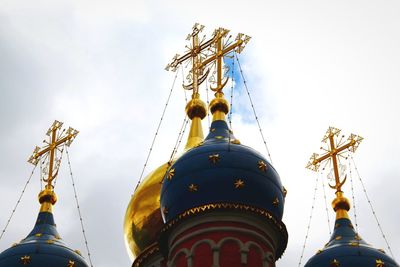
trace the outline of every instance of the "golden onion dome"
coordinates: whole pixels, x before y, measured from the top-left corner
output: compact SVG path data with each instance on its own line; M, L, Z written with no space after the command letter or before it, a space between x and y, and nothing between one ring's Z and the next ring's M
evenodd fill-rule
M170 165L176 161L178 157L173 161L162 165L145 177L142 182L132 196L126 211L124 222L124 237L129 256L133 260L145 249L157 241L159 233L163 225L163 222L160 209L160 196L162 181ZM188 116L192 121L188 139L185 147L185 151L196 146L204 140L204 137L201 125L201 120L206 116L206 105L196 95L193 99L189 101L186 107L186 112Z
M160 193L162 180L170 164L166 163L156 169L147 176L139 186L133 195L127 208L124 221L124 236L126 245L130 258L133 260L146 248L155 242L158 234L163 225L160 208Z

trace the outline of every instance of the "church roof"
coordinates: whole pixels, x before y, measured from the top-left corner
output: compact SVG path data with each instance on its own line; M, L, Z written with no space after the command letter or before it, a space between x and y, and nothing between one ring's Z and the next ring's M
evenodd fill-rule
M190 150L180 157L170 168L165 178L161 192L161 205L165 222L173 219L182 213L193 208L209 204L222 203L232 203L246 205L269 211L279 222L282 218L284 203L284 190L278 174L271 164L260 154L251 148L241 144L230 131L227 124L224 120L216 120L211 124L210 133L202 144Z
M309 259L305 266L306 267L320 267L324 266L343 267L353 267L357 266L368 267L398 267L399 265L382 250L376 249L364 241L355 231L350 219L346 218L338 218L335 223L335 228L330 240L323 249L318 251L316 255Z
M25 265L32 267L89 267L78 250L73 250L65 245L60 236L57 230L52 212L39 212L34 229L20 242L14 245L0 254L0 267L11 267Z

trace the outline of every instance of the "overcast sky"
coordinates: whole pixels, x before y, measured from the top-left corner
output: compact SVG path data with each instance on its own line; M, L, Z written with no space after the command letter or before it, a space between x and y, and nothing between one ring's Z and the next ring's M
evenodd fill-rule
M79 130L80 134L70 148L70 155L93 261L95 267L130 266L131 262L124 246L122 225L126 207L139 177L174 76L163 69L175 53L181 53L186 45L185 39L195 21L206 25L205 33L209 34L219 26L250 35L252 39L240 57L259 118L270 149L273 161L288 192L283 220L289 231L289 246L277 266L297 266L301 252L311 207L315 175L304 168L311 154L319 151L320 141L328 126L339 127L346 134L355 133L365 137L355 156L356 163L395 256L400 252L399 168L400 132L399 122L400 70L400 3L396 1L349 0L345 1L176 1L79 0L38 1L0 0L0 204L0 228L4 226L32 169L26 161L35 145L40 145L49 126L57 119ZM56 189L59 198L54 211L59 232L71 247L85 251L66 161L63 161ZM184 91L177 85L146 173L167 161L172 150L184 115ZM0 242L0 250L25 237L33 226L38 209L39 175L37 171L4 237ZM249 145L266 154L242 86L238 83L234 105L233 130L243 144ZM387 249L366 200L359 182L355 182L355 195L360 235L375 247ZM328 241L329 233L322 190L319 188L310 235L304 256L306 260ZM351 200L350 182L343 189ZM328 207L332 227L335 214ZM329 203L335 194L327 191Z

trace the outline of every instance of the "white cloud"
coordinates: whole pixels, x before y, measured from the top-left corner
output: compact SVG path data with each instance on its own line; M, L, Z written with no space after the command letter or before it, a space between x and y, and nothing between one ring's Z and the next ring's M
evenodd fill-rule
M123 244L122 222L126 206L139 176L174 75L163 70L173 55L184 51L185 38L195 21L205 24L209 33L220 26L232 29L233 34L243 32L253 37L240 58L274 163L288 191L284 220L289 230L289 247L277 266L293 266L298 263L311 205L314 177L304 166L312 152L318 152L320 139L329 125L342 128L346 134L353 132L366 138L356 154L357 164L396 256L400 251L399 231L396 223L400 215L396 210L389 210L386 203L398 200L396 189L399 172L396 165L400 158L395 152L400 149L399 127L396 123L400 112L397 102L399 98L400 39L396 32L400 25L397 2L359 1L335 2L307 1L252 1L244 3L237 1L199 2L177 1L119 1L34 2L24 1L3 1L0 5L0 88L1 92L0 105L1 132L0 151L1 206L0 225L4 224L31 167L24 163L32 148L42 140L49 124L56 118L81 131L70 151L95 266L131 266ZM149 164L148 171L168 160L184 115L183 93L177 86ZM84 251L65 162L57 189L60 200L56 207L56 218L61 234L68 243ZM34 201L39 190L36 177L29 188L5 237L0 242L0 251L26 235L32 226L39 206ZM319 194L305 260L329 240L323 196ZM359 186L356 192L361 236L377 247L385 247ZM266 154L255 124L238 114L233 115L233 130L243 144L249 145ZM245 94L233 103L243 107L248 101ZM350 188L347 184L346 193L350 199ZM327 192L329 200L333 192Z

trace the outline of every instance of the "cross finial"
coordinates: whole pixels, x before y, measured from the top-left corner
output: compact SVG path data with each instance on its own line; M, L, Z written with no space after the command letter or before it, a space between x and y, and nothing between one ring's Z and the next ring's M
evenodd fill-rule
M339 167L338 165L339 157L344 157L344 155L347 151L355 152L361 142L363 138L357 135L351 134L346 141L345 136L340 134L341 130L333 127L329 127L329 128L321 141L326 144L327 148L321 147L325 152L322 156L315 153L311 156L310 160L306 167L307 168L314 171L318 171L321 163L327 161L332 161L333 169L335 180L335 185L329 185L332 189L336 189L336 193L342 193L342 187L346 181L346 176L342 179L339 173Z
M53 191L53 187L52 183L58 174L58 170L60 165L60 158L57 158L57 151L61 152L62 151L61 147L64 145L70 146L73 141L79 132L76 130L70 127L67 130L62 128L63 123L56 120L49 129L46 134L48 137L48 141L44 139L45 146L42 148L36 146L31 156L27 161L35 166L41 159L45 159L43 161L47 166L44 171L44 175L43 180L47 183L44 191L38 196L45 199L46 194Z
M235 50L237 53L241 53L246 45L250 40L249 36L239 33L234 41L231 40L232 36L230 36L226 39L223 39L228 36L229 30L223 28L219 28L214 31L212 38L206 41L205 35L200 41L199 34L203 31L204 26L197 23L193 27L193 31L187 36L186 40L191 40L191 45L186 47L188 51L182 56L176 54L173 58L172 62L167 65L166 70L176 71L179 65L190 60L192 64L191 74L189 75L190 85L184 85L184 88L188 90L193 90L193 96L198 92L198 87L207 77L210 70L205 68L211 63L215 61L216 63L216 68L217 80L216 78L217 87L211 89L218 93L222 93L222 89L228 80L223 81L223 57Z
M188 34L186 40L191 41L191 45L187 46L186 45L187 51L183 56L176 54L173 58L172 62L166 66L166 70L176 71L179 65L188 61L191 61L192 65L191 74L188 75L188 79L191 83L188 85L183 84L184 89L189 90L193 90L193 95L194 97L198 95L198 86L207 78L208 72L204 73L205 65L200 64L202 60L205 56L205 50L209 48L211 44L211 40L204 42L205 36L201 41L199 38L199 34L204 30L204 26L197 23L192 27L192 33Z
M224 76L223 69L223 58L227 55L233 51L235 51L240 54L243 50L247 43L250 41L251 37L247 35L239 33L233 42L231 39L232 35L228 36L229 30L222 28L217 28L214 32L212 51L211 55L206 59L202 63L204 66L214 61L216 62L216 75L217 73L216 82L216 88L211 87L211 90L215 91L217 95L221 95L223 87L227 84L228 79L223 80Z

